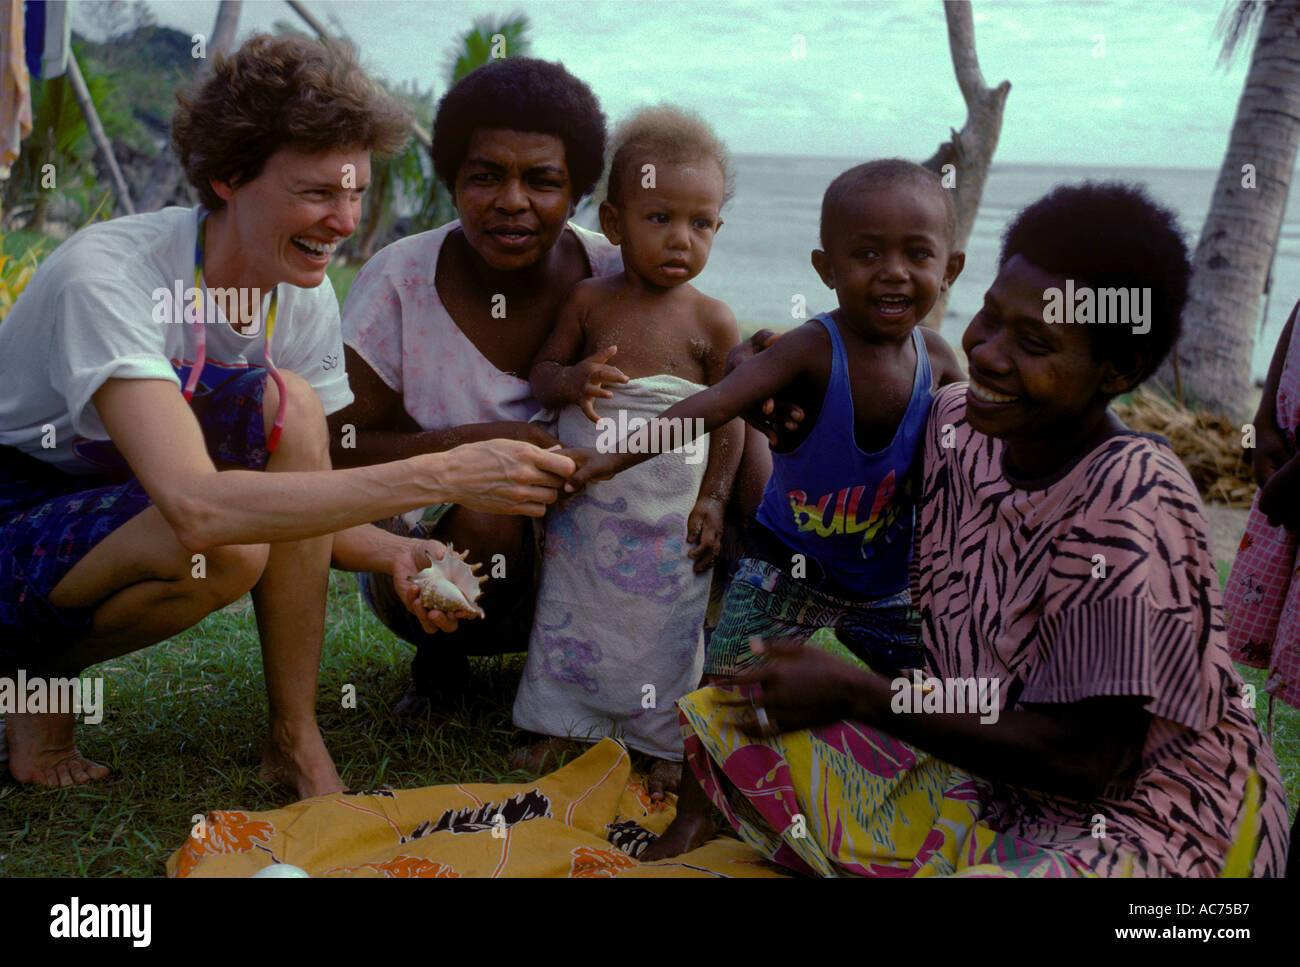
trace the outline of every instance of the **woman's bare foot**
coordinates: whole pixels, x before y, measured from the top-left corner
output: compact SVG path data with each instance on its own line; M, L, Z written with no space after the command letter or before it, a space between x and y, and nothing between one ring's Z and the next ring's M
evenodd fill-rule
M527 746L516 747L510 754L508 761L511 769L524 771L536 774L541 774L559 767L563 754L574 749L575 745L572 741L557 737L545 737Z
M682 775L682 763L659 758L655 758L647 779L647 787L652 802L660 802L664 800L667 792L676 793L680 786Z
M639 854L638 859L642 862L651 862L674 857L693 850L703 845L713 838L716 833L716 827L707 811L700 813L690 810L679 812L674 820L660 837L651 843Z
M106 777L110 771L107 767L89 760L79 752L74 743L74 717L72 713L8 713L0 739L7 743L9 772L19 783L32 783L54 787L81 784Z
M301 799L345 791L346 787L339 776L314 722L311 727L300 730L295 734L290 730L273 726L265 746L259 777L263 781L288 785L293 788Z

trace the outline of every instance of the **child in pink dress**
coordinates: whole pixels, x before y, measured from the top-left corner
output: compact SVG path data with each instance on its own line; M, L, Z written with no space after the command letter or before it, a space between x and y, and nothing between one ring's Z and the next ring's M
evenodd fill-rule
M1294 707L1300 707L1300 526L1300 462L1297 458L1297 428L1300 424L1300 342L1293 338L1298 305L1291 315L1279 339L1254 424L1257 432L1253 456L1259 487L1224 593L1231 658L1249 666L1269 669L1265 691Z

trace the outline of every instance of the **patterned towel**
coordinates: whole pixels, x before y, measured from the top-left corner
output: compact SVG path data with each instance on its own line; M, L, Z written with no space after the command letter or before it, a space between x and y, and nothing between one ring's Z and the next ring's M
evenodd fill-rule
M607 739L562 769L533 783L450 785L411 790L322 796L269 812L213 811L168 861L167 872L170 877L246 877L276 862L296 865L315 877L657 877L680 876L779 877L787 874L736 840L720 838L675 859L644 865L631 856L666 828L676 813L671 802L651 804L642 781L631 774L627 750Z
M708 602L711 574L695 575L685 528L707 464L707 447L702 441L694 464L681 452L660 455L607 481L595 484L548 515L537 604L525 671L514 706L514 724L533 732L592 741L605 736L617 736L635 749L677 762L682 758L682 743L673 702L699 685L703 659L702 626ZM653 376L614 388L614 399L598 403L598 413L624 425L632 419L653 417L703 387L674 376ZM567 445L596 447L602 431L573 406L560 413L556 436Z

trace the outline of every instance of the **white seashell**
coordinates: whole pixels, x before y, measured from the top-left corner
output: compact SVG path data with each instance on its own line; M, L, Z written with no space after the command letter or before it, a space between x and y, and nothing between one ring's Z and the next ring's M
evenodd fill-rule
M290 864L280 863L273 863L252 874L250 878L310 878L309 874L299 867Z
M486 575L480 576L475 573L482 563L469 564L467 560L468 551L455 555L453 545L448 544L446 553L442 561L432 561L431 566L413 576L412 581L421 589L421 603L425 608L444 611L449 615L485 617L485 613L476 603L482 592L481 586L487 579Z

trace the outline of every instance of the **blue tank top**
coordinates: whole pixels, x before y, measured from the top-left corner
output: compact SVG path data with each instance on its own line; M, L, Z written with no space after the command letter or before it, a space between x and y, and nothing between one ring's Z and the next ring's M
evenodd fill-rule
M773 454L773 471L755 519L795 551L812 557L840 583L868 598L896 593L908 585L912 546L915 481L911 470L933 398L931 369L921 329L912 331L917 360L910 402L889 446L878 453L864 453L855 440L855 418L846 351L837 326L825 312L815 318L829 331L832 345L831 374L815 427L793 451Z

